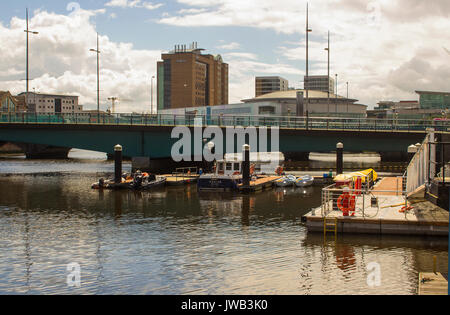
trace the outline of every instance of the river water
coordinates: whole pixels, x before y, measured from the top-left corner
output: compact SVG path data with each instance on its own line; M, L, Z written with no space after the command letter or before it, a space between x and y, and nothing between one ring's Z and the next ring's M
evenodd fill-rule
M324 238L322 234L309 234L300 221L301 216L320 204L320 187L277 189L248 196L237 194L198 193L195 186L162 188L142 193L133 192L93 191L89 186L100 177L113 172L113 164L102 154L74 150L67 161L32 161L12 157L0 159L0 294L416 294L419 272L432 271L432 257L437 255L438 271L447 272L448 260L448 238L438 238L349 235ZM74 262L80 266L80 287L68 287L67 282L67 265ZM366 280L372 276L371 262L380 266L380 286L370 286Z

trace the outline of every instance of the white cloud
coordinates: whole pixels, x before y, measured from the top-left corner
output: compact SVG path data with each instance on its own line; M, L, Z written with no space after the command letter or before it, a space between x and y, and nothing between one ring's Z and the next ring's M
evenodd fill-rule
M30 22L30 28L40 33L30 37L30 80L30 91L34 88L38 91L44 93L58 93L80 95L80 104L90 108L96 108L96 56L88 49L96 47L96 29L90 18L94 13L87 11L81 11L73 16L60 15L43 11L36 11ZM132 101L118 103L119 111L149 111L150 105L150 77L156 73L156 61L160 59L161 51L139 50L134 48L132 44L126 43L113 42L106 36L100 35L100 77L101 101L102 109L106 109L109 104L108 97L114 96ZM9 43L10 48L0 55L0 90L9 90L15 94L25 91L25 37L21 35L25 26L25 20L13 17L8 27L0 25L0 41Z
M224 62L229 63L229 77L230 83L229 87L230 93L230 103L237 103L244 99L254 97L255 89L255 75L294 75L299 77L305 74L303 71L286 64L278 63L273 64L260 61L257 55L249 53L229 53L223 54Z
M239 43L235 42L230 42L232 43L224 44L220 45L215 48L226 50L235 50L240 48L242 46Z
M448 79L450 57L442 47L450 48L450 37L443 35L450 27L450 1L446 0L425 1L421 0L374 0L370 1L350 0L310 0L310 26L312 30L310 46L311 73L326 74L326 32L331 29L331 72L339 74L339 90L344 91L346 81L350 81L350 90L351 96L359 99L364 103L372 105L383 99L417 99L414 89L450 90ZM305 60L304 31L305 27L306 1L290 0L226 0L177 0L187 7L184 12L160 18L159 23L182 27L223 26L241 26L274 31L281 34L297 34L299 39L298 44L279 46L281 63Z
M111 0L111 1L105 4L105 6L113 7L128 8L144 8L150 10L154 10L164 5L162 3L154 4L150 2L144 2L141 0Z

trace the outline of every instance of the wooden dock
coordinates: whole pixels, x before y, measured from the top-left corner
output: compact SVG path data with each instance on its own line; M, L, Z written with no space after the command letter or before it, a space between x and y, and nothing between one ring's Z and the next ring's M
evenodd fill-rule
M372 194L356 196L356 212L354 217L344 217L340 210L334 210L322 216L322 206L311 211L302 218L306 225L309 231L318 232L323 232L324 218L332 219L337 218L337 229L338 233L390 234L413 235L448 236L449 212L424 199L411 201L412 209L405 212L401 211L405 204L405 198L397 193L381 192L384 190L391 190L401 184L397 178L388 178L383 180L373 189ZM377 205L372 208L371 201L373 197L377 197ZM332 203L336 201L328 201Z
M197 182L199 176L197 175L189 175L184 176L170 175L162 175L160 176L166 177L166 185L169 186L179 186L192 184Z
M418 295L448 295L448 281L447 276L445 277L440 273L430 273L419 273L419 284Z
M252 192L260 191L265 189L272 188L275 181L281 178L280 176L269 176L265 177L261 177L256 180L257 181L252 181L250 182L250 186L243 186L243 184L238 185L239 191Z

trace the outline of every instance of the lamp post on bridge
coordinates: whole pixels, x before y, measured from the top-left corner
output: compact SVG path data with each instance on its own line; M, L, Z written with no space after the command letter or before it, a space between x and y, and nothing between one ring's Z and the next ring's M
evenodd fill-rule
M154 105L153 101L154 97L153 96L153 90L154 84L153 82L155 78L154 74L151 79L151 109L150 113L152 116L153 112Z
M26 30L23 31L26 33L26 91L25 104L26 108L28 106L29 86L29 34L37 35L39 32L29 30L28 7L26 10Z
M100 121L100 98L99 91L100 93L99 78L99 57L100 53L99 46L99 36L97 32L97 49L90 49L91 52L95 52L97 55L97 104L98 120L98 124Z
M336 85L335 92L335 110L337 114L338 111L338 103L337 105L338 99L338 74L335 74L335 82L336 80L335 85Z
M306 75L304 85L306 97L305 103L306 113L307 118L309 115L309 83L308 85L309 79L309 32L312 32L312 29L309 28L309 4L307 1L306 16ZM308 125L307 128L308 130Z
M327 69L328 67L327 82L328 87L327 90L327 113L329 118L330 110L330 33L328 30L328 45L326 49L325 47L325 51L327 51L328 59L328 64Z

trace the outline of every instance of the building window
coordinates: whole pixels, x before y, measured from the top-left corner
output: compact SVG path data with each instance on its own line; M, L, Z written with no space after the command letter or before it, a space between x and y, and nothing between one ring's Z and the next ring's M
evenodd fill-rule
M271 106L262 106L260 107L259 108L259 115L267 115L267 114L271 115L275 114L275 107Z

